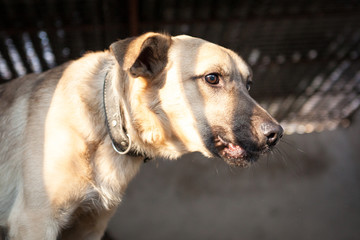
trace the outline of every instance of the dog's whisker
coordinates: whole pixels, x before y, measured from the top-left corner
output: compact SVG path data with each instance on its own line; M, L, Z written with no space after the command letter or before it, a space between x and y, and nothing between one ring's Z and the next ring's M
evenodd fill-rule
M283 162L285 166L289 166L288 165L287 159L289 158L285 158L282 151L277 147L275 147L271 153L272 153L272 156L276 157L276 156L280 157L281 161Z
M215 166L215 171L218 176L219 176L219 171L217 166Z
M292 167L290 168L288 168L291 172L292 173L297 177L299 176L299 172L303 171L302 170L302 165L298 162L301 161L298 157L293 158L295 157L292 156L291 158L288 153L289 152L283 151L281 151L281 155L280 156L283 162L289 162L286 160L291 159L292 159L291 164Z
M268 169L269 167L269 160L271 155L269 154L267 154L266 161L266 165Z
M291 147L300 152L305 153L305 151L295 146L295 144L287 141L288 140L282 139L279 141L282 143L284 143Z

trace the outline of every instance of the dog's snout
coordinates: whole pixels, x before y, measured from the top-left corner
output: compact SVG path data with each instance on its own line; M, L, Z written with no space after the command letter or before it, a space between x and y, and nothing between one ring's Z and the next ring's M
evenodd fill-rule
M261 124L261 128L262 132L266 138L266 144L270 147L275 145L283 135L283 129L279 124L272 122L266 122Z

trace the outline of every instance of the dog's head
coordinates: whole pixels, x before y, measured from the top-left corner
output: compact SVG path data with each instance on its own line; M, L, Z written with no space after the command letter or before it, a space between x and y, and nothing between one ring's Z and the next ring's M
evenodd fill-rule
M117 41L110 47L117 60L120 71L125 75L128 89L126 96L132 120L130 132L146 152L166 157L177 157L187 152L198 151L209 157L220 156L229 164L239 166L246 166L275 145L282 136L283 130L279 124L262 108L250 97L249 92L252 81L252 74L247 64L236 54L230 50L204 40L183 35L174 37L155 33L148 33L139 37Z

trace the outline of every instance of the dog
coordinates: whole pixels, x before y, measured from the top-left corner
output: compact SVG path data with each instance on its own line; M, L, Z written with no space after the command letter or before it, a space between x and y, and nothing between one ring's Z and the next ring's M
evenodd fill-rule
M207 157L221 157L231 166L247 167L262 154L271 150L282 136L283 130L279 123L250 97L249 92L252 81L252 72L242 58L232 51L201 39L183 35L174 37L164 34L150 32L139 36L113 42L108 50L86 54L78 60L69 62L40 74L30 74L0 85L0 224L10 239L101 239L109 220L116 209L129 182L138 171L144 160L159 157L175 159L188 152L200 152Z

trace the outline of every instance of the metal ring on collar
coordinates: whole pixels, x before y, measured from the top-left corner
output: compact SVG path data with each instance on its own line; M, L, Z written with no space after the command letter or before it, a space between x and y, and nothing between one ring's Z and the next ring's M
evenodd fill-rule
M132 142L130 136L127 134L126 134L128 138L129 143L128 144L128 148L124 151L119 151L115 145L114 146L114 142L112 142L113 149L119 154L123 155L128 153L130 151Z

